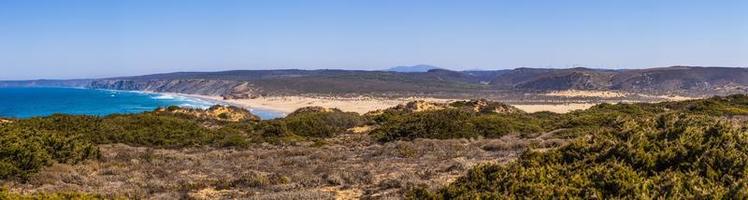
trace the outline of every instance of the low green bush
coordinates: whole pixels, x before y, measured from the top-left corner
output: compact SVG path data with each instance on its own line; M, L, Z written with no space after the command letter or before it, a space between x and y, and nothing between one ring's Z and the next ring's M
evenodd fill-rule
M607 131L579 139L562 148L545 152L529 151L524 153L514 162L504 165L489 164L476 167L447 187L433 192L422 188L415 189L408 194L411 199L546 199L550 198L613 199L745 199L748 189L748 176L745 172L748 167L748 133L744 125L736 125L724 121L719 117L695 114L671 113L662 115L618 120L615 125L615 131Z
M48 165L53 162L66 163L74 164L86 159L96 158L99 156L99 152L94 143L87 139L82 134L46 130L42 130L21 126L15 123L0 124L0 179L12 177L26 178L29 175L36 172L43 167Z
M363 124L364 120L359 114L350 112L334 111L330 112L313 112L295 113L279 120L284 122L289 132L300 136L309 137L325 138L334 136L345 131L350 128Z
M459 109L445 109L443 110L429 111L410 113L400 117L392 119L384 123L377 129L373 132L375 137L380 141L385 142L397 140L411 140L417 138L447 139L452 138L476 138L482 136L475 132L475 125L469 121L476 116L476 113Z
M373 131L373 135L381 142L387 142L397 140L411 140L417 138L447 139L454 138L498 138L508 134L529 133L540 133L552 128L548 124L544 123L544 119L531 114L519 113L506 114L488 113L481 113L463 109L446 109L440 110L401 114L400 116L389 116L386 121L380 122L379 128Z
M731 96L675 102L651 103L629 103L611 104L603 103L584 110L579 110L564 114L556 114L547 112L531 113L515 112L503 113L477 112L467 109L459 109L459 105L465 107L465 102L452 103L456 108L433 111L419 112L408 112L393 110L386 110L380 115L370 116L371 121L380 127L373 131L376 138L383 143L396 140L409 140L417 138L433 138L438 139L461 138L475 138L480 137L495 138L510 134L518 134L523 137L533 137L545 132L556 131L553 137L562 138L573 138L583 135L612 130L618 121L631 118L651 117L666 113L683 113L722 117L748 115L748 95L732 95Z

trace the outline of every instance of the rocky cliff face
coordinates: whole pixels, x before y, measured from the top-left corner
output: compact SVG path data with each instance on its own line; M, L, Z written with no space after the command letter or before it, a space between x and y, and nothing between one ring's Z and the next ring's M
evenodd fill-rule
M652 69L630 70L624 71L616 75L613 79L611 89L622 90L633 92L648 93L665 93L696 94L716 94L720 95L742 93L748 92L748 68L688 67L677 66L675 67Z
M92 81L89 86L90 88L99 89L126 90L133 90L159 92L167 92L218 96L222 96L227 99L242 98L251 98L259 95L259 90L251 84L245 81L225 80L188 79L190 80L100 80Z

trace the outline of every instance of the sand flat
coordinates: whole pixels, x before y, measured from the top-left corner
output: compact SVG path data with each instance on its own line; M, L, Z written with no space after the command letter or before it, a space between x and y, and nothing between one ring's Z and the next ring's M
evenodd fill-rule
M609 98L613 98L624 97L632 94L623 92L615 91L608 91L588 90L590 91L584 90L564 90L560 91L554 91L549 93L543 94L547 96L570 97L590 97Z
M592 103L566 103L562 104L509 104L519 109L529 113L545 111L557 113L565 113L577 110L582 110L587 109L598 104Z
M317 97L295 96L283 96L263 97L252 99L233 99L225 100L221 97L215 96L196 96L198 97L223 102L248 108L259 108L289 113L303 107L314 106L319 106L329 108L337 108L344 111L351 112L364 113L376 110L384 109L396 106L410 101L421 100L444 103L454 101L454 99L419 98L418 97L404 98L384 98L362 97L351 98L337 97Z
M290 113L302 107L315 106L319 106L329 108L337 108L344 111L351 112L356 112L362 114L372 111L389 108L412 101L418 100L445 103L462 100L460 99L446 99L422 97L394 98L360 97L351 98L345 97L319 97L297 96L281 96L263 97L252 99L234 99L226 100L219 96L192 95L186 94L179 94L184 96L220 102L246 108L257 108L282 112L286 113ZM546 111L560 113L564 113L576 110L586 109L597 104L593 103L558 103L536 104L509 104L527 112L535 112Z

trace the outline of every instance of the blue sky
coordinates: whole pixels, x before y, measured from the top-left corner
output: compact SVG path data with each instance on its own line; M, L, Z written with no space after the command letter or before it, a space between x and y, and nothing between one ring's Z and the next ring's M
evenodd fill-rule
M442 1L394 0L358 1L352 0L262 1L120 0L62 1L0 0L0 79L71 78L104 77L178 71L210 71L234 69L317 68L378 69L399 65L431 64L453 69L498 69L522 67L561 67L634 68L679 65L728 66L743 67L748 65L748 1L593 0L585 1L535 0L495 1Z

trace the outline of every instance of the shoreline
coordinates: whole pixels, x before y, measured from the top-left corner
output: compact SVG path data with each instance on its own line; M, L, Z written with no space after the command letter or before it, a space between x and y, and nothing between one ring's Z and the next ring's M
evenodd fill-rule
M253 99L230 99L226 100L219 96L173 93L160 93L163 94L178 95L218 104L235 106L251 110L255 109L259 110L282 113L286 115L302 107L315 106L319 106L327 108L337 108L346 112L355 112L361 114L377 110L389 108L412 101L421 100L432 102L447 103L467 99L445 99L425 97L391 98L363 97L319 97L297 96L281 96L261 97ZM599 103L533 103L529 102L525 104L519 103L511 103L507 104L529 113L546 111L557 113L565 113L573 111L587 109Z
M406 97L398 98L376 97L339 97L317 96L277 96L261 97L253 99L224 99L220 96L165 92L143 91L128 91L133 92L177 96L198 101L206 102L215 105L229 105L243 108L270 119L274 118L283 117L302 107L317 106L328 108L337 108L346 112L355 112L361 114L377 110L385 109L389 108L412 101L421 100L432 102L445 103L470 99L452 99L428 97ZM587 109L603 102L515 102L507 104L529 113L541 112L566 113L574 111ZM631 103L637 101L618 101L609 103Z
M425 97L370 97L366 96L352 97L310 96L275 96L261 97L253 99L224 99L220 96L165 92L130 90L120 90L94 89L93 90L139 93L151 95L163 95L163 98L175 98L183 100L194 106L202 108L206 108L212 105L227 105L239 107L246 109L260 116L264 119L270 119L282 117L303 107L316 106L328 108L337 108L346 112L355 112L361 114L377 110L386 109L409 102L419 100L442 103L447 103L457 101L466 100L468 99L456 99ZM577 110L584 110L603 102L612 103L629 103L640 102L633 100L616 100L615 102L609 101L550 101L540 102L536 101L514 102L502 102L529 113L548 111L556 113L566 113ZM555 95L578 96L610 95L615 93L611 92L586 91L565 91L565 93L559 93ZM670 97L661 101L669 101L686 99L683 97ZM70 88L73 89L91 89L89 88Z
M243 108L269 119L283 117L295 111L300 108L312 106L318 106L326 108L336 108L346 112L355 112L361 114L393 107L413 101L420 100L431 102L446 103L470 99L452 99L428 97L404 97L398 98L376 97L340 97L318 96L278 96L260 97L252 99L225 99L219 96L165 92L143 91L130 91L136 92L175 96L206 102L215 105L229 105ZM583 110L602 103L633 103L638 101L619 100L615 102L581 102L577 101L571 102L521 102L505 103L528 113L543 112L566 113L578 110ZM593 91L586 91L580 92L571 90L561 94L569 96L581 95L583 96L598 95ZM681 98L670 98L662 101L670 101L679 99ZM612 94L617 94L614 92L608 92Z
M234 106L246 109L252 113L259 116L264 119L271 119L280 117L284 117L291 112L284 112L284 111L268 107L264 107L252 106L226 101L222 97L218 96L198 95L194 94L174 93L152 92L156 94L160 94L178 96L186 98L193 99L210 103L214 105L223 105Z
M337 108L343 111L350 112L356 112L360 114L364 114L371 111L388 108L412 101L418 100L422 100L434 102L450 102L458 99L448 99L426 98L415 97L405 98L387 98L365 97L319 97L297 96L279 96L263 97L252 99L224 99L218 96L187 94L176 93L175 95L181 95L187 97L199 99L212 102L252 109L258 109L279 112L287 114L295 111L300 108L312 106L319 106L327 108Z

